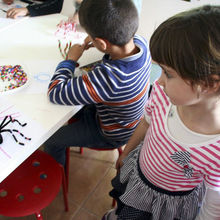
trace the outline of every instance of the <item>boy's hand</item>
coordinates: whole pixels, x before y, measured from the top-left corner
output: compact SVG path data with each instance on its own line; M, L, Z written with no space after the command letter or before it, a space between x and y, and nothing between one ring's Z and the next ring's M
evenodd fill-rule
M84 46L85 50L87 50L92 47L94 47L93 42L92 44L92 40L90 36L87 36L84 41Z
M3 0L4 3L9 5L13 3L13 0Z
M7 13L7 18L14 18L14 19L20 16L26 16L28 13L28 9L26 8L12 8L8 10Z
M67 57L67 59L73 60L73 61L77 62L80 57L81 57L83 53L85 48L84 43L83 45L77 44L76 44L72 46L68 52Z

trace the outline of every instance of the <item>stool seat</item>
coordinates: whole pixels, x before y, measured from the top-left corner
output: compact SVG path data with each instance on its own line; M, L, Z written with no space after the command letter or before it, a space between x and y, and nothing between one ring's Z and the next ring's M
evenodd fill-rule
M56 162L52 157L43 151L37 150L27 159L13 172L0 184L0 214L5 216L14 217L19 217L38 213L52 202L58 193L62 184L62 181L65 181L64 171L63 167ZM66 194L68 192L64 192L64 198L66 210L68 210L68 204ZM63 184L63 190L66 191L65 186Z

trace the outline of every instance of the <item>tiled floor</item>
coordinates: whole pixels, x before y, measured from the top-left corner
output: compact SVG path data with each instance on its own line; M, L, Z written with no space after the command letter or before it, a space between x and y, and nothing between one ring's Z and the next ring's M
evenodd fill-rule
M71 152L70 167L69 194L68 192L69 204L69 212L64 212L64 207L62 191L60 191L56 198L49 206L42 210L42 213L44 220L101 220L102 216L107 210L111 209L112 199L108 194L111 189L111 179L115 176L116 172L114 164L118 156L118 150L110 151L98 151L86 149L84 147L84 151L83 155L79 155L78 148L72 148ZM34 215L30 216L17 218L12 218L0 216L0 220L36 220L35 216Z

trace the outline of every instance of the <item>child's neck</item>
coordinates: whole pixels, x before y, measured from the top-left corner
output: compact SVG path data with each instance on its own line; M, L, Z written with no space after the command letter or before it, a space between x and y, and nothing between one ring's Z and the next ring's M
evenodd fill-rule
M179 106L177 107L179 115L182 121L189 129L198 133L209 135L214 134L220 134L220 113L219 115L220 109L220 100L216 101L217 100L210 101L210 99L208 103L201 103L196 105L188 106Z
M116 60L124 58L138 53L139 52L139 48L134 44L133 39L133 37L127 44L123 46L111 45L111 46L108 51L108 53L110 56L112 60Z

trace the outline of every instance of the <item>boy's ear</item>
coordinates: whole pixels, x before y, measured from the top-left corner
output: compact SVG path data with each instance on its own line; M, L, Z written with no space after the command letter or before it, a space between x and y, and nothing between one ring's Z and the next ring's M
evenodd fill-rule
M102 38L97 38L99 37L95 38L95 40L97 44L101 50L106 51L108 48L110 43L109 42L109 41Z

